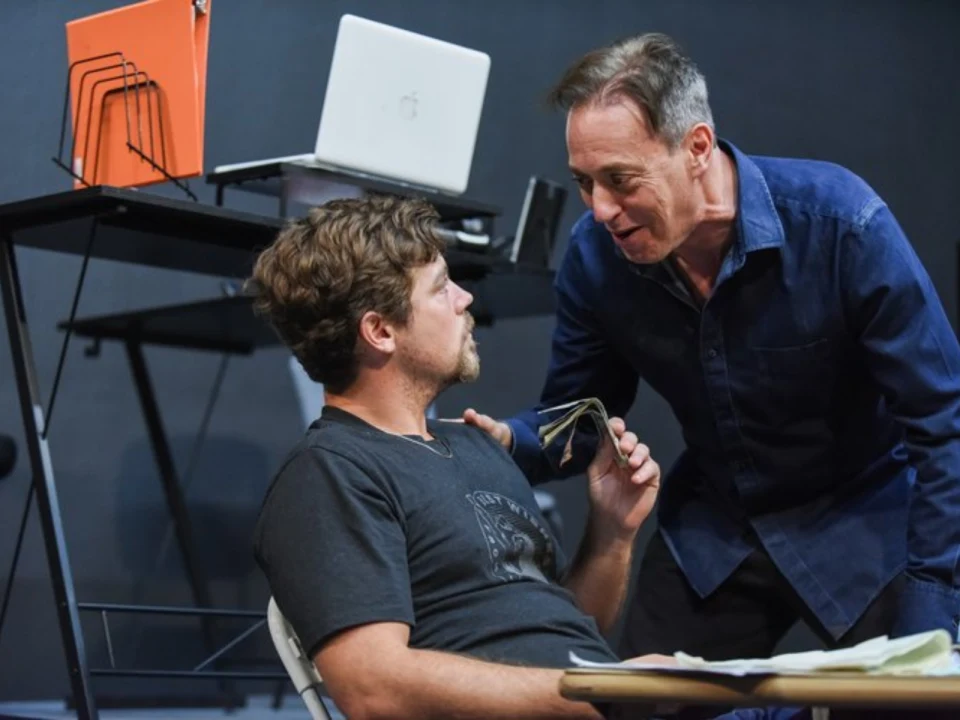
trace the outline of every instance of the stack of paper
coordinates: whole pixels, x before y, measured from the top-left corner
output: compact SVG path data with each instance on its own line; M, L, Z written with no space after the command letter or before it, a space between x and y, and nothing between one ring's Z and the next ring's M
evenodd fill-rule
M614 663L593 663L580 659L571 652L571 660L575 666L622 671L662 671L676 673L709 673L738 676L775 674L782 675L832 673L851 673L893 675L949 675L960 674L960 657L954 652L950 635L945 630L935 630L893 640L884 635L852 647L829 651L814 651L781 655L766 659L743 659L712 662L680 652L674 654L676 665L632 662Z
M563 432L569 428L569 433L560 463L561 466L572 458L572 446L577 422L582 416L587 415L593 420L599 436L609 435L614 447L617 464L621 467L627 466L628 459L619 448L619 441L609 426L609 419L603 403L596 397L579 400L540 410L538 414L546 414L562 411L567 411L561 417L539 427L539 437L543 448L547 447Z

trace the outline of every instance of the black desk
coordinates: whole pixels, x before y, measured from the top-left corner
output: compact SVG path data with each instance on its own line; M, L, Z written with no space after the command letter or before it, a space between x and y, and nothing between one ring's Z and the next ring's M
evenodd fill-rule
M350 186L377 193L422 197L435 206L442 220L480 219L487 222L500 213L500 209L491 205L460 196L450 195L408 184L387 180L359 172L323 168L295 162L276 162L206 175L206 182L216 186L216 205L223 206L225 188L233 187L250 192L279 198L279 216L286 217L290 197L300 189L337 185Z
M11 237L13 244L83 256L94 232L97 238L89 250L92 257L170 269L241 278L249 274L251 254L271 242L282 225L281 219L161 197L139 191L103 186L97 186L0 205L0 231Z
M256 251L272 242L282 220L158 197L138 191L105 187L93 187L0 206L0 283L29 459L73 696L80 720L99 717L91 688L91 676L146 676L260 679L287 679L287 674L262 672L178 671L164 672L88 667L79 611L118 611L118 607L76 599L55 480L46 438L50 419L39 391L15 256L16 245L156 267L238 278L247 277ZM274 341L270 333L248 314L243 297L74 321L69 330L91 337L125 340L135 380L149 390L149 380L139 348L145 342L243 353ZM525 269L491 257L452 251L446 255L452 276L476 294L478 323L500 317L552 312L551 272L543 269ZM203 583L189 563L189 527L160 420L158 407L141 400L171 513L183 522L177 530L185 563L195 589ZM135 611L247 618L258 623L240 635L237 642L263 622L263 612L206 608L140 608ZM81 271L71 316L75 311L87 262ZM200 665L206 666L219 656L217 652ZM211 322L219 334L210 338ZM21 538L29 505L21 523Z
M79 613L117 611L116 607L98 603L77 601L47 438L60 370L46 410L40 395L16 261L15 245L156 267L238 277L248 274L254 251L270 243L280 226L281 220L154 196L139 191L95 186L0 206L0 284L33 482L22 519L10 579L12 583L31 500L35 493L75 707L81 720L99 717L91 688L91 675L148 676L147 671L88 667ZM247 618L262 625L265 613L237 610L140 608L144 611L179 614L186 612L206 618L216 615ZM212 671L198 673L195 677L282 679L286 673L229 673ZM87 265L83 263L71 313L75 311ZM177 500L168 490L168 503Z

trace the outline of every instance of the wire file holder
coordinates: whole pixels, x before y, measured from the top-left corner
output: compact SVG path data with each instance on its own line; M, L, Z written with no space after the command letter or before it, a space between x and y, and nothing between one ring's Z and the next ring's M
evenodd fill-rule
M163 121L163 89L145 70L141 70L121 52L115 51L81 59L71 63L68 70L57 156L51 158L55 164L84 186L90 187L99 184L100 158L102 154L102 131L108 99L122 93L123 101L127 150L136 155L164 178L180 189L193 201L199 200L186 182L174 177L168 169L167 146ZM65 157L67 129L70 117L70 96L75 73L80 66L101 63L94 67L83 71L79 78L75 101L75 113L69 155ZM105 89L100 100L97 128L93 128L95 100L98 87L108 83L121 85ZM82 154L77 155L81 124L80 120L85 111L86 121L83 125ZM88 172L92 135L94 139L94 158L92 172ZM93 80L90 89L86 90L87 79ZM146 134L144 130L144 105L146 110ZM111 75L103 77L109 71L115 71ZM117 61L110 64L104 64L112 59Z

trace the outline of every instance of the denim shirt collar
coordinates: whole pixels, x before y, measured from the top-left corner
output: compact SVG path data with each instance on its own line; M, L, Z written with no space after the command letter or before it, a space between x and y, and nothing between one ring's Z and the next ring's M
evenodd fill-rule
M785 237L784 229L773 202L768 185L758 166L747 156L729 142L720 139L719 146L733 158L737 169L738 189L737 210L738 244L742 252L747 253L763 249L783 247Z

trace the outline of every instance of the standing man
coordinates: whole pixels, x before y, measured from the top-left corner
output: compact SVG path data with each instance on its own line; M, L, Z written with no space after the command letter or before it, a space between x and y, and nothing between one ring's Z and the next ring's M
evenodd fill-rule
M803 619L829 645L850 644L884 633L900 635L941 627L957 636L960 521L960 349L931 281L885 202L853 172L826 162L750 156L716 137L704 77L669 37L651 33L590 52L565 72L551 98L566 113L569 165L588 210L575 225L556 283L558 306L551 360L540 408L587 396L599 396L613 416L627 414L641 377L668 401L682 427L686 448L664 482L659 505L659 530L648 546L625 629L623 655L682 650L711 658L768 655L796 619ZM532 410L502 423L468 409L463 417L500 440L533 483L582 471L583 451L561 469L557 452L541 452L536 434L543 417Z

